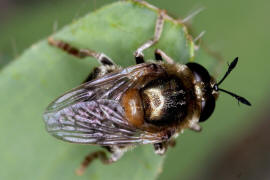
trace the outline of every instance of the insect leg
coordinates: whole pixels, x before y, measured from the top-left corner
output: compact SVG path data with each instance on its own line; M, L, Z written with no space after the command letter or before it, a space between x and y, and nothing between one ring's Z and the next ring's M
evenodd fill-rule
M174 64L174 60L166 54L166 53L159 49L156 49L155 54L156 59L158 60L160 60L156 58L165 59L163 60L167 61L167 63L172 64Z
M173 147L175 147L176 143L176 140L175 139L171 139L168 143L168 146Z
M160 155L164 155L166 152L168 148L168 146L173 147L177 144L176 143L175 139L172 139L167 142L157 143L154 144L154 148L155 154Z
M112 72L116 70L119 70L119 67L114 65L101 65L103 66L95 67L85 80L82 82L84 83L100 77L104 76L104 75Z
M159 15L157 19L155 29L154 38L146 42L137 49L134 54L135 58L137 64L143 63L144 62L144 58L143 51L148 48L152 46L158 42L162 33L164 22L165 11L161 10L159 11Z
M56 40L51 37L49 37L48 40L49 44L51 45L59 48L71 55L78 57L78 58L93 57L97 59L101 65L115 65L115 63L108 57L103 53L99 53L89 49L79 49L75 47L74 47L67 43L60 40Z
M202 129L199 124L193 124L189 127L190 129L191 130L192 130L196 132L200 132Z
M154 148L155 154L162 155L164 155L166 153L168 145L166 142L162 142L164 143L156 143L154 144Z
M97 159L98 158L103 162L101 163L108 164L113 163L108 158L105 152L101 150L99 151L93 152L86 156L80 167L76 170L76 174L78 175L82 175L87 167L93 162L93 160Z
M159 49L156 49L154 54L155 56L155 60L158 61L162 61L163 59L163 58L158 50Z
M82 162L80 167L76 170L76 174L79 175L84 175L82 174L86 171L85 170L94 160L99 158L100 159L102 163L107 165L112 163L115 162L121 158L126 151L126 149L122 149L117 147L115 148L114 149L113 147L108 149L112 154L110 158L108 158L105 152L101 150L94 152L93 152L86 156L83 162Z

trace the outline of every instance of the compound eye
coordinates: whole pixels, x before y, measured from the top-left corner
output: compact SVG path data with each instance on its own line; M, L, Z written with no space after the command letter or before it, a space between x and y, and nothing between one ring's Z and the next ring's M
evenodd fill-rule
M202 66L200 64L194 63L188 63L186 64L193 73L195 78L197 82L200 82L209 83L211 79L209 74L207 70Z
M202 104L202 109L200 117L199 122L203 122L209 118L213 112L215 108L215 99L213 95L209 95L211 96L207 97L206 101L203 101Z

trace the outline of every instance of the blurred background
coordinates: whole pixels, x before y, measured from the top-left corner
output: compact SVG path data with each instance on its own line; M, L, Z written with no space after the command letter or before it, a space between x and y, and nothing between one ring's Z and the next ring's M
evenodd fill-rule
M270 27L269 14L270 1L266 0L255 1L249 0L241 0L237 1L231 0L224 1L206 0L202 1L194 0L169 0L165 1L155 0L149 2L161 8L165 9L174 16L183 18L202 7L206 9L192 20L192 26L196 34L205 31L204 41L210 49L220 53L226 62L231 62L236 56L240 57L238 66L221 86L247 98L252 103L252 107L240 105L231 97L225 94L220 95L215 112L209 120L202 124L204 130L199 134L187 131L178 139L176 147L169 150L162 172L158 179L257 179L270 179L270 124L269 105L270 75L269 71L270 65L270 34ZM62 1L58 0L35 1L31 0L0 0L0 68L2 68L34 43L44 38L83 15L113 1L97 0L79 0L75 1L69 0Z

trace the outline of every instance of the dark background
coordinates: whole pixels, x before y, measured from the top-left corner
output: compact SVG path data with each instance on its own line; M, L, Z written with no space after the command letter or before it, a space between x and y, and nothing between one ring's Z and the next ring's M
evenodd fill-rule
M221 94L214 114L208 121L203 124L203 132L199 133L187 132L179 138L177 146L169 151L160 179L266 179L270 178L270 158L269 137L270 133L269 112L269 79L270 57L269 49L270 35L269 10L270 2L266 0L257 1L247 0L233 1L235 0L219 1L209 0L201 1L191 0L187 1L171 0L164 1L156 0L150 2L161 8L165 9L176 17L185 17L199 8L204 7L204 11L194 18L192 22L193 29L198 33L205 29L206 33L203 39L211 49L222 54L225 60L229 62L239 55L239 65L222 86L247 98L251 101L253 107L239 106L235 100L226 94ZM20 55L23 51L34 43L45 38L61 27L105 4L112 2L103 0L96 1L92 0L63 1L55 0L40 1L28 0L0 0L0 67L4 67L9 62ZM194 149L193 144L199 144L200 149Z

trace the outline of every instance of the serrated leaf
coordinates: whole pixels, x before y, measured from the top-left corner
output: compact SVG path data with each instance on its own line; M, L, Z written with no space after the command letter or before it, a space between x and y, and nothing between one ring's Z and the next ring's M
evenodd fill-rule
M1 119L0 124L0 160L0 179L76 179L74 171L89 152L95 151L98 147L73 144L59 141L51 136L46 132L42 118L43 111L52 100L66 91L80 84L94 67L99 65L94 58L80 60L69 55L56 48L49 46L46 39L30 47L17 59L11 63L0 72ZM60 39L80 48L88 48L105 53L121 66L125 67L135 63L133 53L137 47L153 36L154 29L157 16L157 10L153 9L132 1L116 2L88 15L69 25L57 33L53 35L55 39ZM154 179L161 171L164 158L153 154L152 146L146 145L129 152L118 162L109 166L104 166L98 161L94 162L80 179ZM158 47L164 51L178 62L185 63L193 58L194 53L193 44L183 24L166 20L163 34L159 43L155 46L146 51L146 58L153 58L153 50Z

